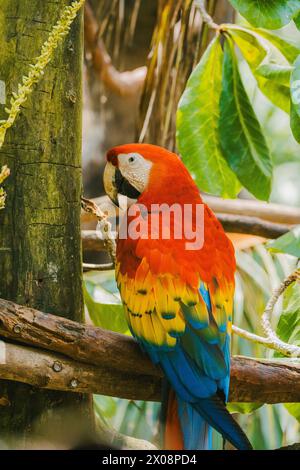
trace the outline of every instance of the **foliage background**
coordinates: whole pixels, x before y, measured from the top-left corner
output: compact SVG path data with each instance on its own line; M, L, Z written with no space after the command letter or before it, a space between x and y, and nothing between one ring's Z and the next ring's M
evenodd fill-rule
M139 111L138 106L139 96L117 97L97 80L87 55L85 73L84 141L85 193L89 196L102 195L101 182L98 167L104 163L103 157L106 149L113 145L135 140ZM300 159L299 146L292 134L288 114L272 103L260 90L243 56L238 52L238 64L244 86L262 127L274 163L274 175L270 202L300 206ZM296 258L283 254L271 253L263 243L250 245L237 251L238 270L236 276L235 311L235 324L257 334L261 334L259 321L265 305L273 290L296 266ZM144 65L151 45L151 36L155 30L157 1L145 2L117 0L100 8L97 2L91 2L101 25L106 8L110 15L103 38L116 66L122 71ZM282 405L230 404L231 411L238 413L237 418L256 449L271 449L298 442L300 438L300 405ZM101 396L95 396L95 410L101 420L111 427L124 434L157 442L157 419L160 407L154 403L136 402ZM85 275L85 296L87 316L94 324L127 334L128 330L123 318L120 298L112 274L91 272ZM300 312L299 291L288 290L284 300L284 315L279 319L281 304L277 308L274 318L274 325L285 340L291 339L284 336L293 317L294 343L300 342ZM273 352L233 336L232 353L256 357L273 357ZM292 42L300 48L300 33L293 22L272 32L279 37ZM242 26L249 26L245 18L235 14L235 23ZM273 28L278 27L278 17L271 12L269 21L274 21ZM238 197L253 198L249 192L243 188ZM254 2L231 1L234 6L243 8L243 4ZM215 446L222 446L219 438L215 437ZM225 2L225 10L230 6ZM133 19L136 23L133 28Z

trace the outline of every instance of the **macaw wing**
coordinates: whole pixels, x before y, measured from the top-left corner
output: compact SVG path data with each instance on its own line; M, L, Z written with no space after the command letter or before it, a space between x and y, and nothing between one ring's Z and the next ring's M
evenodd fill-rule
M187 282L190 272L186 277L174 257L174 250L160 250L161 244L143 241L142 247L136 246L134 251L130 250L122 256L128 256L125 264L136 264L135 274L125 272L117 265L117 279L129 326L132 333L155 362L160 363L173 386L183 399L191 402L201 398L212 396L219 388L227 397L230 360L229 355L229 333L232 301L226 301L232 291L223 280L223 294L220 290L221 282L216 279L209 285L203 282L198 274L191 279L191 283ZM141 250L144 256L140 258Z
M184 433L189 433L190 426L184 426L186 411L180 411L180 405L190 412L189 419L196 428L201 417L218 431L236 447L240 449L250 449L251 445L241 429L227 410L224 403L228 395L230 368L230 334L234 283L233 279L234 265L230 242L225 246L229 251L223 251L224 245L219 244L222 255L218 260L218 255L210 246L212 259L198 269L201 252L184 256L184 264L177 256L181 246L150 240L140 240L136 242L126 240L118 245L117 280L130 329L154 363L160 364L177 396ZM205 280L205 271L212 266L218 266L214 276L211 271ZM185 436L186 443L195 441L189 441L189 436ZM221 242L226 236L222 234Z

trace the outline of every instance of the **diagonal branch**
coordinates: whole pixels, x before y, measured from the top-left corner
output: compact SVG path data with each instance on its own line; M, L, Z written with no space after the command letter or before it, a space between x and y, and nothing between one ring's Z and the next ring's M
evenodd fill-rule
M162 373L160 369L154 366L132 338L49 314L47 314L0 299L0 336L6 339L0 343L0 378L32 384L37 387L65 391L103 394L131 399L159 401L161 396L161 383ZM300 363L296 361L255 359L243 357L232 357L231 364L230 402L256 402L265 403L298 402L300 393ZM0 396L0 403L9 406L5 398ZM17 341L24 344L12 344L11 341Z
M295 357L300 357L300 347L295 345L283 342L275 333L271 325L271 317L275 306L279 298L284 292L288 286L295 282L300 280L300 270L298 269L288 276L273 293L267 304L261 319L262 327L266 336L264 337L259 336L247 331L233 325L232 331L239 336L252 342L258 343L266 347L274 350L286 356Z
M88 3L86 3L85 8L84 22L85 42L87 49L91 54L93 66L95 71L98 75L99 79L112 91L117 94L123 96L130 96L135 95L141 92L145 79L147 71L146 67L140 67L130 71L119 72L114 66L102 40L98 38L98 25L92 9Z

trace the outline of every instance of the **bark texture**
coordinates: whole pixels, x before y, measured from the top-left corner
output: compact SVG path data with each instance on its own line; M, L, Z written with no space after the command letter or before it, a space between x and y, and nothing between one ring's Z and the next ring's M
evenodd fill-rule
M82 322L83 302L81 285L80 212L81 176L82 48L82 11L73 23L71 30L61 47L55 51L54 58L46 69L43 80L37 84L12 129L8 131L5 144L0 151L0 164L8 164L11 170L11 176L5 185L7 193L7 207L0 215L0 296L54 314L62 311L64 316ZM63 0L50 1L30 0L2 0L0 14L1 47L0 56L0 79L6 84L7 102L37 56L67 2ZM56 414L59 424L59 413L53 413L59 409L77 407L83 414L87 414L87 399L80 395L47 392L28 386L1 381L0 388L0 418L0 439L15 434L25 437L23 443L26 447L25 435L30 437L33 427L42 421L45 430L49 415ZM4 104L0 108L0 118L5 118Z
M0 365L0 375L14 381L19 381L45 388L77 392L97 393L137 400L160 400L162 371L155 367L132 338L88 325L82 325L73 321L34 310L0 299L0 337L32 345L32 347L1 343L7 355ZM285 359L269 360L236 356L231 358L231 379L229 400L233 402L254 402L265 403L300 402L300 362Z

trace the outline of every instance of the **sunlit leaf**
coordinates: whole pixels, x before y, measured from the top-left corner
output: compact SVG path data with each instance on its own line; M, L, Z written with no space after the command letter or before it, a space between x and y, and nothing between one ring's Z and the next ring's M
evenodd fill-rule
M300 0L231 0L230 1L234 8L252 24L255 26L259 26L271 29L277 29L289 23L293 17L300 9Z
M297 142L300 143L300 119L295 106L291 100L290 117L290 126L294 137Z
M224 158L220 146L218 129L219 113L219 101L221 89L222 63L223 54L218 37L210 45L189 79L185 90L180 100L177 115L177 137L178 147L184 162L191 172L201 190L225 197L235 197L240 188L240 184Z
M300 225L297 225L294 229L273 241L269 242L267 246L269 250L273 252L277 252L286 253L296 257L300 258Z
M221 146L226 159L232 169L236 174L243 185L258 198L268 200L271 190L272 168L272 163L268 148L260 125L253 109L242 82L240 76L232 42L226 39L224 50L224 63L223 70L222 89L220 103L220 120L219 129L221 140Z
M103 418L107 419L113 417L116 412L117 404L116 399L112 397L101 395L94 395L94 401L96 412Z
M284 405L287 410L296 420L300 422L300 403L285 403Z
M294 16L293 20L298 30L300 30L300 12L299 12Z
M235 26L229 29L232 37L239 48L243 56L249 65L260 89L269 100L276 106L288 113L290 109L290 102L289 79L286 83L282 83L283 79L279 80L278 75L279 75L278 68L281 67L288 67L287 63L282 65L272 63L272 51L269 47L266 41L255 32L245 28ZM277 68L277 75L275 72L274 68Z
M292 65L300 53L300 48L295 44L287 40L282 38L276 34L266 30L258 28L246 28L258 34L269 41L272 45L276 47L280 52L287 60Z
M261 65L257 67L256 72L259 76L260 75L265 78L270 79L287 87L291 86L290 85L291 74L293 70L293 67L289 65L282 65L274 63L261 64Z
M128 326L126 321L122 304L114 278L114 271L105 271L107 272L89 273L85 275L84 298L89 315L95 325L102 328L121 333L128 333Z
M237 266L251 277L254 283L260 288L268 297L270 293L270 287L268 275L265 271L260 265L254 258L254 257L247 253L242 251L236 253Z
M295 345L300 346L300 287L299 283L293 283L285 290L284 296L283 311L280 316L276 331L278 336L285 342Z
M232 402L227 404L227 407L230 412L233 413L251 414L254 411L264 405L261 403L240 403Z
M300 142L299 134L300 122L300 54L294 64L294 68L291 75L290 92L291 90L291 104L292 110L290 118L291 118L291 128L294 136L297 141Z

